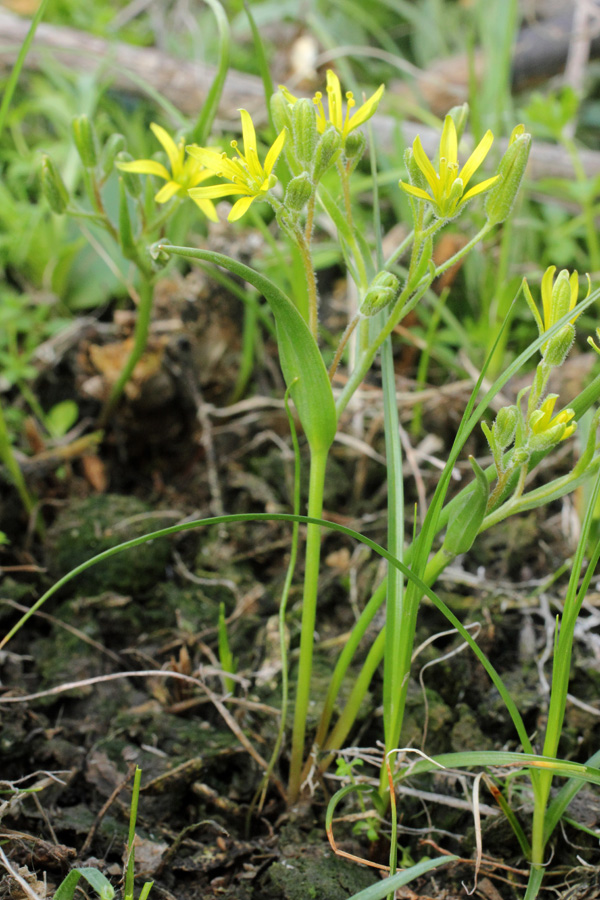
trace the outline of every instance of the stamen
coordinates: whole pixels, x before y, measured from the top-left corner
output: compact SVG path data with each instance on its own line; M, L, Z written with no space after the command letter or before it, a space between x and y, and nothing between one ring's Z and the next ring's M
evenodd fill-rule
M233 149L237 149L238 143L236 140L232 140L230 143L231 148Z

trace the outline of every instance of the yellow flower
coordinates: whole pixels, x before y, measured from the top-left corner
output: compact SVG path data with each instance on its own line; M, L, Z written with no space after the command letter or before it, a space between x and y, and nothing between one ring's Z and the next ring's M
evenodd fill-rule
M530 418L530 425L532 434L537 437L546 436L550 437L549 433L552 429L556 429L553 438L556 443L566 439L576 431L577 423L567 424L573 419L575 414L573 409L567 408L552 418L553 412L558 395L554 394L550 394L542 404L539 409L533 412Z
M556 270L556 266L549 266L545 272L541 284L541 291L543 318L540 314L531 294L527 281L523 280L523 289L528 304L537 324L540 335L552 328L566 313L573 310L577 302L579 290L579 278L576 270L569 276L568 270L562 269L555 282L554 277ZM577 312L570 320L571 324L579 317ZM588 275L588 297L591 289Z
M146 159L117 163L117 167L121 170L134 173L155 175L167 182L157 193L154 198L157 203L165 203L175 195L186 196L189 189L211 177L213 173L191 158L184 160L185 151L183 138L177 145L166 130L153 122L150 127L156 137L162 145L170 162L171 172L162 164L154 160ZM213 221L218 220L213 203L206 199L196 203L207 217Z
M276 176L271 174L285 142L285 130L281 131L266 155L264 166L260 163L257 152L257 143L255 131L250 115L242 108L241 113L244 153L239 150L237 141L232 141L231 146L239 155L229 159L225 153L218 153L212 150L193 146L187 148L189 154L198 162L219 177L229 179L229 183L190 189L188 194L197 202L232 195L243 195L233 206L228 218L229 221L236 221L246 212L254 200L262 198L277 182Z
M343 103L341 85L338 76L331 70L327 70L326 76L327 82L326 90L328 99L328 117L323 104L323 94L319 91L315 93L313 100L317 108L317 128L320 134L324 132L329 124L334 126L344 141L350 132L364 124L375 113L385 88L382 83L372 96L367 100L351 115L351 111L357 104L351 91L345 92L347 103L345 117L343 113ZM280 88L288 102L293 105L297 102L297 98L289 92L285 86L281 85Z
M430 192L412 184L400 181L400 187L411 196L431 202L437 218L448 219L454 217L471 198L489 189L499 179L498 175L489 178L465 192L468 183L485 158L493 141L493 133L488 130L459 173L457 137L455 124L451 116L446 115L439 148L439 172L435 169L425 153L418 134L414 140L412 150L414 160L430 189Z

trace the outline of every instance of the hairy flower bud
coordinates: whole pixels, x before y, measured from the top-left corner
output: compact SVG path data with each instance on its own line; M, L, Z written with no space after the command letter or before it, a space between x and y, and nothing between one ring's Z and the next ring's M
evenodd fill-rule
M58 214L63 214L66 210L69 203L69 195L67 189L59 172L52 159L45 154L42 159L41 174L41 184L43 193L52 211Z
M543 346L542 351L545 362L552 367L558 367L562 365L566 358L570 350L575 338L575 327L570 323L565 326Z
M493 428L495 442L500 450L504 450L512 443L515 433L519 417L519 412L516 406L508 406L499 410L494 423Z
M308 173L304 172L291 180L287 187L283 205L288 209L292 211L298 212L302 210L310 198L315 188Z
M278 133L286 127L291 135L292 132L292 119L291 117L292 107L289 101L285 96L281 89L272 95L270 102L271 113L275 127Z
M314 161L313 176L314 182L317 183L330 166L334 164L338 157L341 151L341 137L334 127L328 127L320 138L316 148Z
M92 123L87 115L81 115L74 118L72 122L72 127L75 144L80 157L83 164L86 169L94 169L98 161L98 152L96 135Z
M319 137L317 129L316 112L315 107L312 101L304 98L297 101L292 108L292 130L294 150L300 164L307 170L311 169L314 159L316 146Z
M497 172L500 178L488 193L485 202L485 210L488 221L491 225L500 224L506 220L512 209L523 179L529 156L531 145L531 134L524 133L522 124L514 130L509 145L500 162Z
M360 306L360 313L366 317L370 317L378 313L391 303L397 295L400 284L399 280L393 273L386 271L381 271L375 276L364 297Z
M359 160L362 156L364 152L366 144L366 140L365 135L361 132L357 131L349 133L347 136L344 143L344 152L347 159L352 160Z

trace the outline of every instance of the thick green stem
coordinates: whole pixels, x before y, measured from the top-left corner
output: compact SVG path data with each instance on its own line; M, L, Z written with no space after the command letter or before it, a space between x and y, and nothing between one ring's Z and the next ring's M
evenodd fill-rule
M138 311L134 336L134 343L131 353L114 386L100 416L100 425L105 426L116 406L131 376L147 345L151 316L153 297L153 283L151 279L143 278L140 286Z
M308 298L309 321L308 322L311 333L316 340L318 336L318 292L317 283L308 241L302 231L295 231L294 236L297 244L299 248L305 272L307 286Z
M305 555L305 570L302 615L300 647L292 740L289 785L289 801L294 803L300 792L307 715L310 696L310 689L320 562L321 536L320 526L310 523L307 527L307 537ZM310 477L308 505L308 516L318 518L322 515L325 474L328 454L328 450L311 451Z

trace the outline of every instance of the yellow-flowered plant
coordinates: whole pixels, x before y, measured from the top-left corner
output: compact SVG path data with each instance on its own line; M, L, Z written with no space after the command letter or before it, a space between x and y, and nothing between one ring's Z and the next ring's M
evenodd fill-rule
M231 195L243 195L234 204L227 219L232 222L240 218L255 200L263 198L277 183L277 178L273 173L273 169L284 145L286 137L285 131L281 131L267 153L264 164L260 162L257 151L257 139L252 119L246 110L240 109L244 151L239 150L237 141L231 141L231 147L239 154L231 159L226 154L193 145L186 148L192 159L218 177L228 179L229 183L189 189L190 196L197 203Z
M177 145L165 129L155 123L151 123L151 129L163 148L169 160L171 172L162 164L155 160L145 159L117 163L117 167L123 171L133 173L154 175L165 180L166 184L155 194L155 201L160 204L168 202L176 194L182 197L186 197L189 190L212 176L213 172L205 167L190 155L186 160L183 138ZM214 222L218 220L214 205L211 201L203 198L194 198L196 203L205 215Z
M566 313L575 309L579 292L579 278L577 270L569 275L568 270L562 269L555 281L556 266L549 266L545 272L541 282L542 317L534 301L527 282L523 280L523 289L527 302L536 322L540 336L552 328ZM576 313L570 321L572 325L580 313ZM588 296L591 289L591 283L588 288Z
M439 147L439 166L437 171L425 153L419 135L415 137L412 148L414 161L429 188L429 191L415 184L400 181L400 187L411 196L431 203L435 214L440 219L450 219L457 215L469 200L491 188L498 180L498 174L467 190L467 185L487 155L493 142L493 134L489 129L459 172L458 144L456 128L453 117L446 115Z
M319 133L323 134L329 125L333 125L344 141L351 132L365 123L375 112L383 94L385 87L382 83L371 97L352 113L357 104L352 91L348 91L345 95L347 103L345 117L343 113L343 101L340 81L337 75L331 70L327 70L326 77L326 90L328 101L328 114L326 114L323 102L323 94L319 91L315 93L313 101L317 109L317 128ZM298 99L284 86L280 84L280 89L289 103L294 106Z

